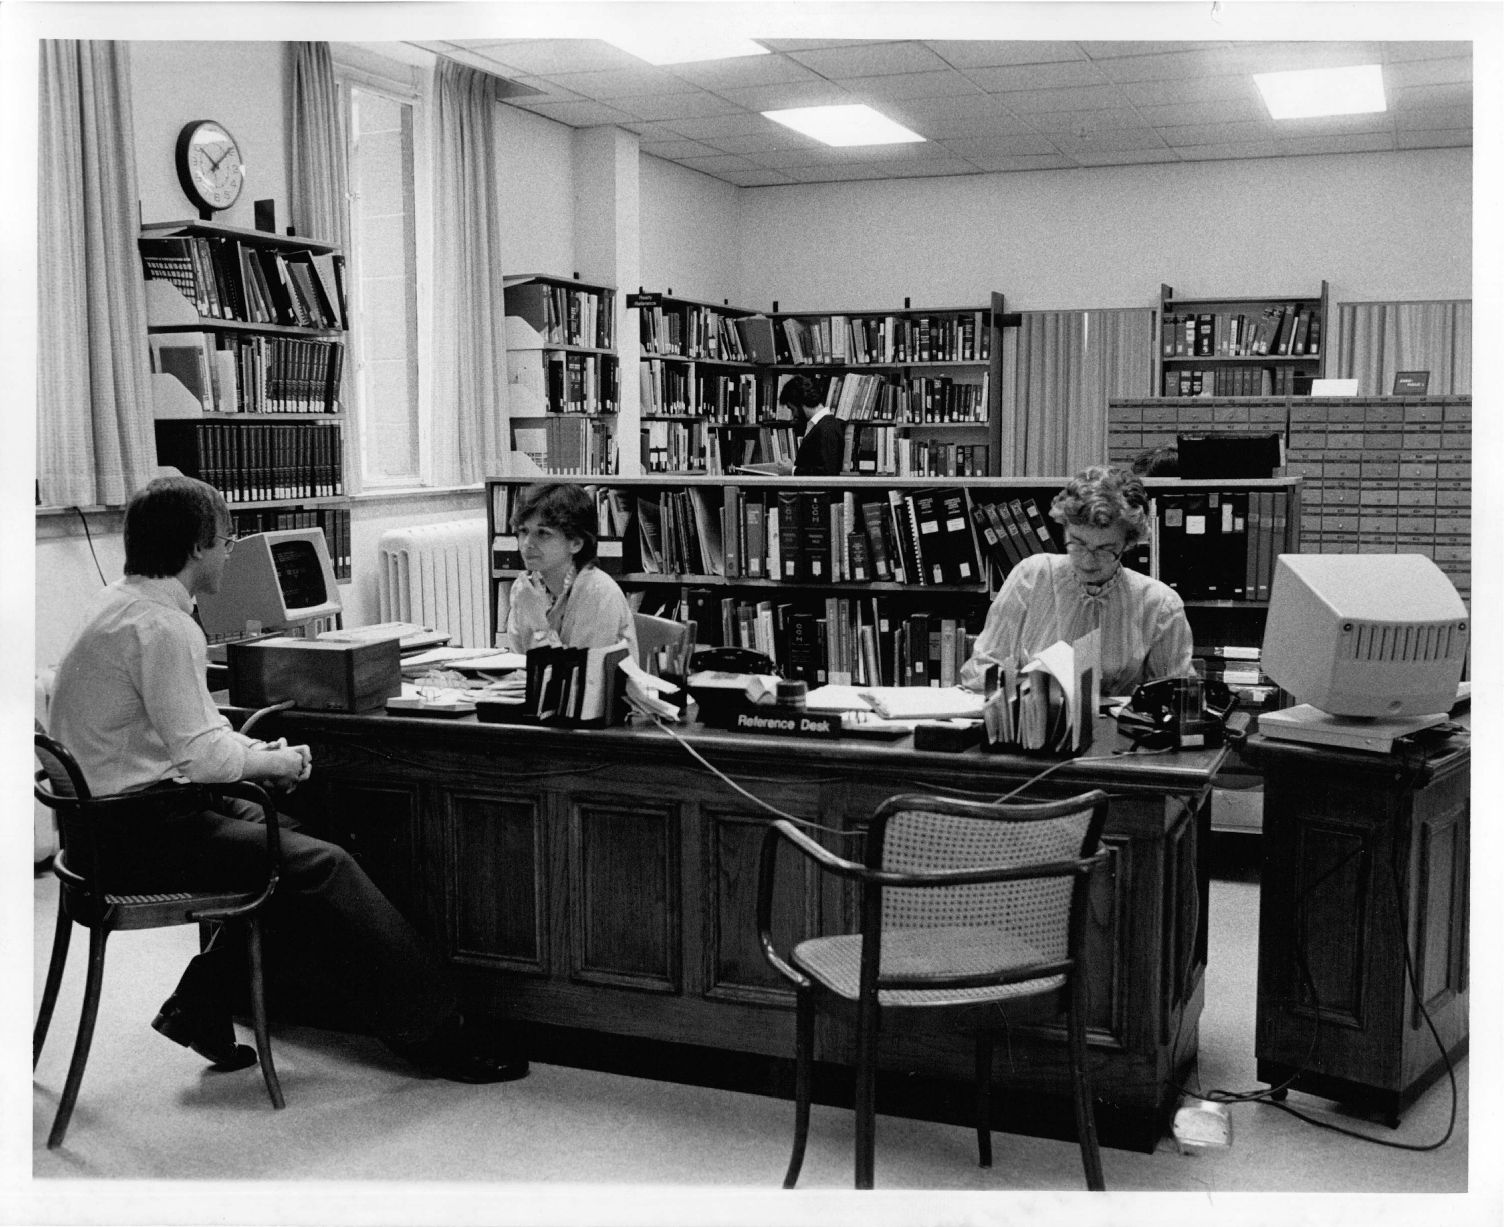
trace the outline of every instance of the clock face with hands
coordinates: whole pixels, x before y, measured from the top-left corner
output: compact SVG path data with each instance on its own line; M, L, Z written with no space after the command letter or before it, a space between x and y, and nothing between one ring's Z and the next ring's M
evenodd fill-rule
M222 124L208 120L197 120L185 125L177 138L176 163L180 183L185 193L206 217L209 212L228 209L239 198L245 179L245 169L238 143Z

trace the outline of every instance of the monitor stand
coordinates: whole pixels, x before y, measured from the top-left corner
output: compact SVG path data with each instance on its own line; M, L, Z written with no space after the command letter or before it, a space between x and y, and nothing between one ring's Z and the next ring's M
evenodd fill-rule
M1294 707L1260 714L1258 718L1259 733L1267 737L1383 754L1391 753L1395 740L1449 720L1449 713L1443 712L1416 716L1367 718L1333 716L1310 705L1299 705Z

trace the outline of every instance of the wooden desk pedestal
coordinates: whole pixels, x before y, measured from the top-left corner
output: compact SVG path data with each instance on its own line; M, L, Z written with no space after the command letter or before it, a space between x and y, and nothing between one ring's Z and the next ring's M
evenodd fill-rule
M1469 753L1464 736L1421 766L1389 757L1258 738L1248 750L1264 770L1264 818L1256 1037L1259 1080L1297 1089L1379 1110L1395 1125L1403 1109L1444 1070L1444 1060L1425 1018L1427 1013L1453 1061L1467 1048ZM1419 1002L1411 985L1406 960L1413 962Z
M311 744L317 769L300 794L306 829L350 847L377 883L444 953L459 974L469 1009L507 1020L524 1034L534 1058L790 1095L794 998L761 956L754 923L758 849L770 815L709 773L664 731L651 728L575 731L390 717L287 713L262 734ZM1067 795L1100 785L1115 796L1105 834L1114 859L1094 884L1089 922L1092 1071L1105 1142L1150 1150L1164 1130L1177 1079L1195 1054L1204 983L1207 879L1203 858L1210 782L1224 751L1068 765L1033 790L1039 796ZM913 752L908 742L813 741L693 729L681 730L698 751L751 792L790 814L842 832L862 828L876 804L894 793L932 790L995 797L1050 765L1045 760L993 755ZM887 1037L880 1110L965 1122L971 1113L972 1047L967 1036L932 1032ZM1072 1137L1067 1062L1060 1037L1025 1027L1001 1041L997 1063L999 1127ZM778 940L857 929L857 897L792 860L780 862L785 907L776 918ZM848 1056L849 1034L834 1028L819 1033L819 1062L841 1062ZM820 1066L819 1096L842 1102L851 1092L847 1076ZM859 841L822 832L830 848L857 856ZM1112 722L1103 719L1098 756L1118 747Z

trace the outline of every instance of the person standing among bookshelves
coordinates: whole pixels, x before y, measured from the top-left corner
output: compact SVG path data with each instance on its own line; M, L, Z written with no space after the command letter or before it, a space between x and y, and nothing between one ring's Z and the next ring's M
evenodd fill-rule
M981 690L988 668L995 663L1011 674L1034 655L1060 640L1071 642L1098 627L1101 632L1101 687L1103 694L1128 694L1140 683L1163 676L1192 674L1192 635L1179 594L1162 582L1122 566L1123 553L1149 535L1149 498L1141 479L1123 467L1091 466L1072 478L1051 502L1050 516L1063 526L1065 553L1033 554L1010 572L990 609L970 660L960 669L961 686Z
M794 412L800 412L807 424L798 446L791 473L796 476L835 476L842 471L845 436L844 423L835 417L828 408L815 380L805 375L794 375L786 380L778 395L778 402Z
M622 640L628 644L631 661L639 658L632 611L616 581L597 566L597 513L594 501L581 486L562 484L538 484L522 490L510 518L526 571L511 585L505 632L506 648L521 654L541 645L585 648L610 646Z

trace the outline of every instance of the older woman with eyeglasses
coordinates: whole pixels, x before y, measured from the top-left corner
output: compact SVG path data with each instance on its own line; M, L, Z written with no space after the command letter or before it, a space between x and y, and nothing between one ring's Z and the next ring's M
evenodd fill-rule
M1101 630L1102 694L1126 694L1144 680L1191 672L1192 637L1180 596L1164 583L1122 566L1122 553L1148 536L1149 499L1141 480L1126 469L1093 465L1072 478L1051 504L1050 515L1063 526L1065 553L1035 554L1014 567L993 603L971 657L961 671L961 685L982 689L987 668L997 662L1010 671L1058 640L1072 641L1097 627Z

